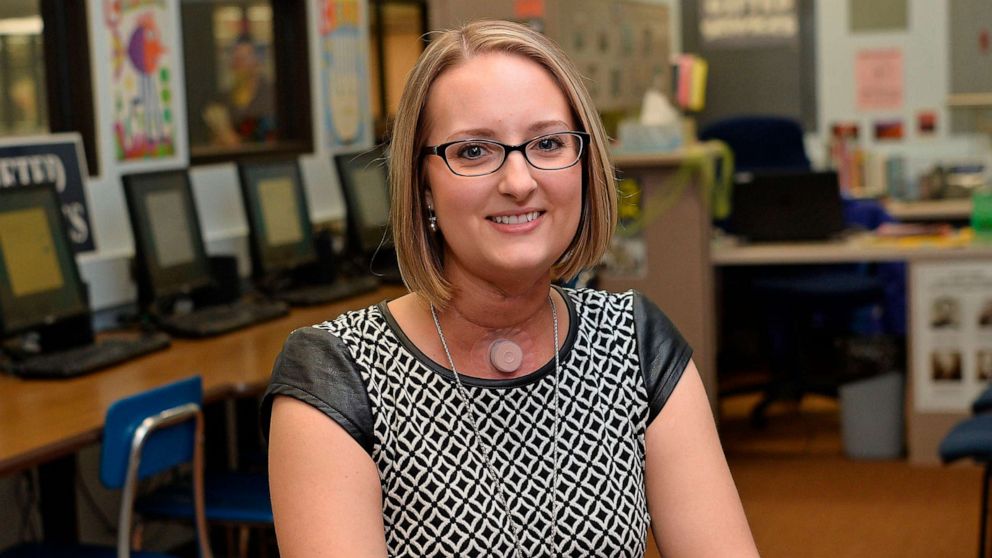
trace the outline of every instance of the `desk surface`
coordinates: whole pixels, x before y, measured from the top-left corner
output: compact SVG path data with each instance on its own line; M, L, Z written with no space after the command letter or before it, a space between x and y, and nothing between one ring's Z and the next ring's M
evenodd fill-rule
M884 205L888 213L897 220L904 221L938 221L969 220L972 209L972 202L970 198L927 200L912 202L905 202L894 200L887 200Z
M768 243L743 244L731 237L719 237L711 243L711 262L718 266L813 264L895 261L946 260L992 257L992 242L972 242L954 238L930 241L917 239L880 239L870 234L851 235L843 240L822 242Z
M208 340L174 340L171 348L103 371L68 380L24 380L9 376L0 377L0 476L69 454L99 440L106 411L113 402L121 398L195 374L202 375L205 399L210 402L233 394L257 392L266 385L275 359L286 337L292 330L332 318L347 310L364 307L386 298L395 298L406 292L402 287L384 287L378 291L329 305L295 310L287 317Z

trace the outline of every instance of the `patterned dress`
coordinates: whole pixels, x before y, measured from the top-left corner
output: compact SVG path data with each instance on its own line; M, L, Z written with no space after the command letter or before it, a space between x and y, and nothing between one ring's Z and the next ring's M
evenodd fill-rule
M555 360L530 374L506 381L461 377L477 413L483 445L492 448L492 461L506 492L510 511L521 530L521 543L525 556L643 556L649 523L645 491L645 430L668 400L691 356L691 349L665 315L641 294L563 289L571 321L560 350L558 462L557 486L553 486ZM277 395L291 396L316 407L350 433L376 463L381 481L386 543L391 556L513 556L513 537L483 457L474 445L474 434L451 371L423 354L402 332L384 302L292 333L277 361L262 407L262 427L267 431L272 400ZM551 549L551 491L558 495L557 539Z

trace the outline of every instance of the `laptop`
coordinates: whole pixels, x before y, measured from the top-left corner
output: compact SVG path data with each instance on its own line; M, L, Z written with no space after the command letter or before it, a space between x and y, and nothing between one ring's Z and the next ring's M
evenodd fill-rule
M842 202L837 174L833 171L812 172L808 171L742 173L735 178L732 200L732 212L729 219L730 232L745 240L753 242L787 242L828 240L837 237L845 228Z

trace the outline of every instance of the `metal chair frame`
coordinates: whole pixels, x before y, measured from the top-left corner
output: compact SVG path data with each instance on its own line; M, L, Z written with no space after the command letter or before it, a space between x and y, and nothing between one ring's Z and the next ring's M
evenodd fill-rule
M117 558L129 558L134 499L136 495L142 450L150 434L155 431L182 423L191 419L195 420L195 442L193 460L193 494L195 510L195 526L201 558L213 558L209 543L205 511L204 488L204 461L203 440L204 421L201 407L195 403L187 403L145 418L138 426L132 438L128 459L126 478L122 494L118 526L117 549Z

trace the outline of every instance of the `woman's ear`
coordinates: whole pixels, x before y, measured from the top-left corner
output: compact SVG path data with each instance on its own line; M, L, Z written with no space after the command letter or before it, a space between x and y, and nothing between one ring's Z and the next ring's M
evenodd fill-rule
M428 209L433 210L434 208L433 198L431 190L427 189L424 194L424 198Z

